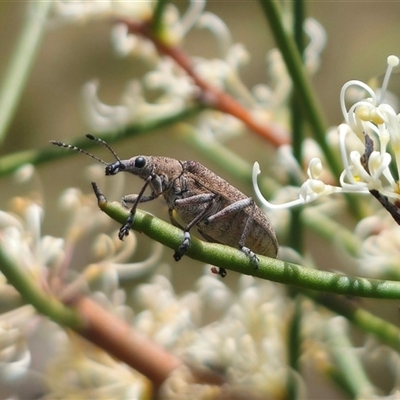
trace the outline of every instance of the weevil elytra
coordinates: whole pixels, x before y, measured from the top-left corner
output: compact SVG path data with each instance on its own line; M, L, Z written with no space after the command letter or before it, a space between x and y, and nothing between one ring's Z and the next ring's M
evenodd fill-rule
M108 163L93 155L75 146L51 140L52 144L81 152L106 165L105 170L105 175L115 175L120 172L129 172L143 179L145 183L139 194L126 195L122 199L123 205L132 204L129 217L124 225L120 229L118 237L122 240L127 235L133 222L136 209L138 204L150 201L162 195L168 206L171 223L184 231L184 239L174 255L176 261L180 260L189 247L191 238L190 231L195 226L200 234L206 241L219 243L238 248L244 252L251 260L257 269L258 259L255 253L275 258L278 250L278 244L274 230L266 216L258 207L252 199L220 177L196 161L182 161L160 156L137 156L122 161L105 141L87 134L88 139L96 141L107 147L116 159L116 162ZM151 189L150 195L143 195L148 185ZM223 276L227 273L222 267L218 272Z

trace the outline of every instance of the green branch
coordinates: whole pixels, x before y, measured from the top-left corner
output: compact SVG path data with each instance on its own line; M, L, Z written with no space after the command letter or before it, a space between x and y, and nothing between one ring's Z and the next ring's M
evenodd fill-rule
M286 67L292 80L298 104L302 104L302 109L307 119L314 137L319 145L334 176L338 180L342 170L338 158L326 140L326 133L327 123L314 90L304 68L301 57L294 40L292 36L288 34L283 24L283 20L276 0L260 0L260 4L268 21L278 47L285 62ZM346 198L353 214L360 220L363 216L363 210L357 197L346 195Z
M320 270L262 256L258 256L260 261L258 269L254 269L250 259L240 251L231 247L213 243L208 243L193 237L186 256L200 261L233 271L301 288L351 296L388 299L400 299L400 282L384 280L369 279L344 275ZM183 238L182 230L145 212L137 210L132 228L136 230L172 249L176 250L182 242ZM98 196L100 209L121 224L125 223L129 214L118 202L107 202L106 198L99 192Z
M7 155L0 158L0 177L14 172L20 167L25 164L29 164L38 165L49 162L53 160L65 157L73 156L75 153L71 151L64 151L48 144L45 149L37 150L28 150ZM143 123L134 124L118 132L111 132L99 134L95 134L95 136L105 139L109 144L123 139L135 136L168 126L177 122L181 121L194 115L204 109L205 107L195 106L176 113L166 118ZM96 142L91 141L83 137L70 143L82 149L88 149L97 145Z
M382 342L393 348L395 351L400 352L400 330L398 326L374 315L370 312L361 307L358 301L347 297L334 295L327 293L319 293L301 290L301 293L321 305L338 314L343 316L354 325L363 331L374 335Z
M166 0L158 0L155 7L153 15L153 19L151 25L151 29L153 34L160 39L162 38L163 31L164 27L163 20L165 9L167 4Z
M326 324L327 346L329 352L335 360L335 363L338 367L336 374L338 381L342 383L344 388L346 388L352 398L371 398L376 394L373 386L369 380L359 356L357 355L342 323L336 320L331 320Z
M21 269L2 246L0 246L0 270L4 275L9 283L18 291L25 302L34 306L37 311L47 316L57 323L71 328L77 330L83 328L84 324L83 318L78 315L78 313L62 304L62 303L49 293L47 293L37 284L37 280L33 279L26 270Z
M52 5L52 1L45 1L41 2L32 2L29 6L33 8L27 11L27 20L16 47L14 53L6 70L0 93L0 144L4 139L11 121L31 70L46 26L47 15L50 10Z
M332 150L328 145L325 138L327 124L324 118L319 102L314 93L313 89L304 69L301 57L294 40L291 35L287 33L283 23L283 19L277 4L276 0L260 0L260 4L269 23L276 42L284 59L287 69L293 81L295 91L298 95L299 103L302 104L304 112L312 129L314 136L321 147L332 171L337 177L340 176L341 170L336 157Z

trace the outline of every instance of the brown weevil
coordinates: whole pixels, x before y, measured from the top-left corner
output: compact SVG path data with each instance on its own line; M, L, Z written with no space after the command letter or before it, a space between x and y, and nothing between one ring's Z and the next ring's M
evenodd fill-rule
M229 183L196 161L182 161L160 156L147 156L139 155L126 160L121 160L110 146L104 141L91 135L85 135L90 139L98 142L107 147L116 159L116 162L108 163L93 155L75 146L51 140L52 144L81 152L106 165L105 170L105 175L115 175L120 172L129 172L143 179L145 183L139 194L132 194L124 196L122 200L123 205L132 204L129 217L124 225L120 229L118 237L122 240L128 234L134 219L135 212L138 204L150 201L162 195L168 206L171 223L184 231L183 241L174 254L176 262L187 252L191 238L190 231L195 226L200 234L206 241L219 243L238 248L250 258L255 268L259 267L256 253L276 259L278 248L278 244L274 230L266 216L256 204L253 199L247 196ZM225 269L220 268L218 273L222 276L227 275ZM151 189L150 195L143 195L148 185Z

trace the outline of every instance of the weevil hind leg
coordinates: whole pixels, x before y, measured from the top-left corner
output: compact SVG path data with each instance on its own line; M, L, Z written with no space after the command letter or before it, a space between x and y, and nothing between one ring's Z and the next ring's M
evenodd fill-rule
M255 253L249 248L245 246L246 240L251 229L253 221L253 215L255 207L255 204L253 199L251 197L241 200L229 205L215 214L207 218L206 223L210 223L226 217L231 214L236 213L248 207L252 207L252 212L248 216L242 233L238 245L239 249L249 257L253 265L256 270L259 266L259 260Z
M238 245L239 245L239 249L249 257L252 263L254 268L257 269L259 268L259 260L255 253L249 248L245 246L246 241L247 237L249 234L252 226L253 220L253 215L255 207L255 204L253 200L251 204L252 206L252 211L249 215L246 221L245 226L241 235Z

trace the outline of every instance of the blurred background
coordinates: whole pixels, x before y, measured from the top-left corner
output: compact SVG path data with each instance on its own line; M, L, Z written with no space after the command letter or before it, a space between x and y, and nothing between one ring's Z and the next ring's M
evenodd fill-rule
M84 122L81 92L85 82L96 78L100 83L99 95L104 104L117 104L127 82L135 77L141 78L147 70L146 66L130 59L119 59L113 53L110 42L110 23L100 21L87 23L49 26L5 142L0 150L0 156L23 150L50 147L49 140L70 141L91 132ZM386 68L386 57L391 54L400 56L399 34L400 2L346 2L314 1L307 4L307 15L316 19L326 29L327 45L322 55L321 68L312 81L330 125L338 125L342 120L339 103L339 93L343 84L350 79L368 80L374 77L381 78ZM274 46L268 26L257 1L216 1L210 0L205 8L221 17L230 29L234 43L241 42L252 56L250 62L242 70L241 76L248 88L267 82L266 55ZM78 187L88 194L91 190L90 183L83 173L91 161L83 156L71 153L71 156L51 164L39 166L46 209L43 232L61 236L68 217L59 211L56 200L67 187ZM194 158L221 175L250 195L252 186L245 186L213 164L194 148L177 139L173 128L152 132L112 145L122 159L138 154L162 155L185 160ZM29 9L26 2L0 2L0 82ZM190 289L203 271L201 264L187 258L176 264L172 258L172 250L165 249L165 260L174 267L173 282L178 293ZM245 142L241 138L230 140L228 146L250 162L258 160L264 167L263 172L270 171L266 154L271 155L275 149L266 147L256 135L248 134ZM219 56L214 39L205 31L194 31L187 36L184 46L189 55L210 58ZM316 237L306 238L314 254L321 259L324 269L342 270L343 266L332 252L331 248ZM364 300L366 304L377 314L399 323L398 302ZM6 209L8 199L19 194L10 177L0 179L0 209ZM165 205L161 199L142 207L164 219L168 219ZM400 74L394 74L389 88L395 95L400 95ZM142 182L133 177L128 180L127 193L137 193ZM110 154L102 148L92 150L103 159L111 160ZM140 260L149 250L142 245L135 256ZM236 282L235 273L229 272L227 282ZM120 200L111 193L105 193L110 200ZM180 3L176 6L184 11L186 4ZM140 237L143 243L149 243L148 239Z

